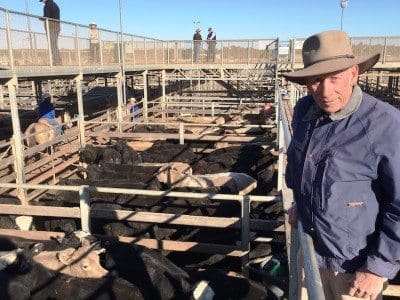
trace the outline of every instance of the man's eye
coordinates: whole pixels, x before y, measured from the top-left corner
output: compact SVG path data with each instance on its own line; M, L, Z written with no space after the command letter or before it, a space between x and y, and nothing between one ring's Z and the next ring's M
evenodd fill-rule
M312 79L310 83L313 85L318 84L321 82L321 79L313 79L313 81Z

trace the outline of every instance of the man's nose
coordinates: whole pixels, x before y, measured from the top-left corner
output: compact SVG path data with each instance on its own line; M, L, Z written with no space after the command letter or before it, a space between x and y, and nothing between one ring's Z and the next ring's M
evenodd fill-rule
M319 88L320 86L320 93L324 96L328 96L332 93L333 85L329 77L328 78L324 78L321 82Z

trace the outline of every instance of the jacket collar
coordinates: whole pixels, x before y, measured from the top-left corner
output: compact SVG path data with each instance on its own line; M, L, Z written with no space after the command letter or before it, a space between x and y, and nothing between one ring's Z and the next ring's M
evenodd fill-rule
M346 106L341 110L339 112L328 115L328 116L332 121L341 120L349 116L356 111L359 107L361 103L362 99L362 90L357 84L353 89L350 99ZM303 117L301 121L310 121L318 118L322 116L326 115L326 113L316 105L315 101L310 107Z

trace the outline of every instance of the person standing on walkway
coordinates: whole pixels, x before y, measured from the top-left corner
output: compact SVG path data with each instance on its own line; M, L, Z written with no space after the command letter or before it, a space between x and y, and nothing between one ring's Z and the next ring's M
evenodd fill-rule
M193 55L194 62L199 62L200 60L201 45L202 37L200 33L201 30L197 28L193 36L193 41L194 53L194 57Z
M287 152L286 183L293 191L295 204L289 211L289 223L296 226L299 219L305 231L312 238L326 299L382 299L381 293L388 280L394 278L400 268L400 111L392 106L363 92L357 83L359 74L365 72L379 61L379 53L358 57L353 54L350 38L344 31L331 30L315 34L305 40L302 49L304 69L282 75L290 81L308 86L309 95L298 100L294 110L292 124L293 136ZM301 290L301 299L307 299L303 274L299 283Z
M39 0L40 2L44 2L44 11L43 15L45 18L49 18L48 23L48 29L45 22L45 30L49 37L50 43L50 48L52 53L53 65L61 65L61 59L58 46L58 39L60 32L60 11L58 5L52 0Z
M90 62L93 63L97 63L99 62L100 54L100 47L99 30L96 23L92 22L89 25L89 36L90 56Z
M214 62L215 60L216 42L216 34L210 26L208 29L208 31L207 40L208 44L207 61L211 61Z

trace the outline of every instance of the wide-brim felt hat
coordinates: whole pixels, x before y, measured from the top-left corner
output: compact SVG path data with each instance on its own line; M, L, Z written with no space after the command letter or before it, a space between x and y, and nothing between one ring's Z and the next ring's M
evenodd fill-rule
M335 72L347 69L358 64L360 74L368 70L379 61L380 54L376 53L371 55L356 57L353 53L349 36L345 32L337 30L333 30L329 31L325 31L314 35L306 39L303 44L302 53L304 68L300 70L284 74L282 75L290 81L301 84L306 84L306 78Z

